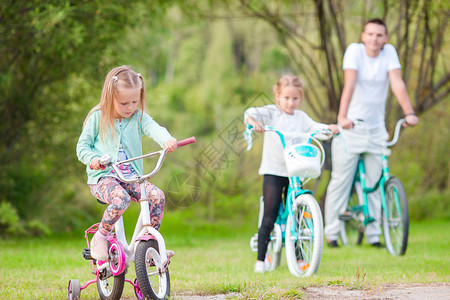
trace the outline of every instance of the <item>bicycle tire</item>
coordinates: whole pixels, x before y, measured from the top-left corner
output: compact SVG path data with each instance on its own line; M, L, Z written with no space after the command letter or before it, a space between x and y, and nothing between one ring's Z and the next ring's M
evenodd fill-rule
M275 224L274 227L273 231L271 233L270 241L269 241L265 259L265 270L268 271L272 271L279 267L281 260L282 238L282 233L281 228L279 224Z
M304 194L297 197L294 201L293 205L294 215L294 221L289 214L286 225L285 246L287 264L292 275L299 277L305 277L310 276L316 273L319 267L321 261L323 248L323 222L320 208L315 198L309 194ZM302 259L306 267L301 268L299 263Z
M351 195L349 200L348 207L347 211L345 213L349 214L350 218L346 221L342 221L341 240L344 245L361 245L364 235L365 226L364 225L364 216L362 212L354 212L351 208L355 206L359 206L363 205L364 201L362 195L362 188L360 182L357 181L353 186Z
M404 255L407 248L409 229L409 218L408 205L405 191L403 186L399 179L395 177L391 177L385 184L385 190L387 213L388 217L386 217L386 213L382 211L383 236L384 234L385 244L388 252L395 256ZM396 199L398 199L398 205L396 205Z
M70 281L69 279L68 290L68 300L78 300L80 299L81 289L80 281L77 279L71 279Z
M135 258L135 266L136 276L144 299L152 299L156 300L169 299L170 293L170 277L168 268L162 265L162 260L159 254L158 244L156 240L150 240L146 241L140 241L136 249Z
M102 279L99 278L97 281L97 289L101 300L119 300L121 297L123 292L125 280L125 272L124 272L116 276L112 276ZM110 286L112 282L112 287Z

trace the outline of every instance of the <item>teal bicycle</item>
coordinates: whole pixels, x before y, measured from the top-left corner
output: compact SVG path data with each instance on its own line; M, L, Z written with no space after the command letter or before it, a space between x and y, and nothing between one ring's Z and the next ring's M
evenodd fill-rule
M359 159L357 171L347 211L338 217L342 221L341 239L344 245L351 243L361 244L366 226L375 220L369 214L368 198L367 195L374 192L378 189L381 197L382 213L381 218L385 245L389 253L396 256L405 254L407 246L409 229L409 222L408 205L405 191L401 181L397 178L389 174L388 157L392 152L388 147L392 147L397 143L402 125L406 120L400 119L396 124L393 138L382 151L382 172L380 177L376 184L372 187L367 187L365 179L365 171L363 157Z
M284 149L284 156L289 176L289 185L286 203L281 203L278 216L271 234L265 261L266 271L273 271L280 265L282 248L284 244L287 263L291 274L298 277L310 276L316 273L319 267L322 256L323 246L323 223L321 211L317 201L310 190L303 189L303 185L311 178L317 178L320 174L325 157L322 145L318 140L328 139L333 136L329 129L307 133L283 133L266 125L263 130L275 132L279 137ZM244 135L248 143L248 151L252 146L252 126L249 125ZM257 251L258 233L250 239L250 246L253 251ZM258 228L261 224L264 208L263 198L261 196Z

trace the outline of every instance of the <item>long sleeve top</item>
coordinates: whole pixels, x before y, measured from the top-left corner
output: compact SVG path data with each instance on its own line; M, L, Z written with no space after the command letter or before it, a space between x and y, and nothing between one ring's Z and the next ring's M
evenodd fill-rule
M288 114L276 105L268 105L260 107L255 107L247 109L244 114L244 119L247 124L247 117L252 117L257 121L261 122L265 125L271 126L282 132L299 132L303 133L321 129L326 129L328 125L316 122L309 117L306 113L300 110L295 110L293 115ZM288 177L287 171L283 154L284 150L279 137L275 132L264 132L264 138L261 164L259 170L260 175L268 174L277 176Z
M141 111L128 118L123 119L120 127L120 120L115 119L115 136L112 136L110 132L104 142L99 135L99 122L101 114L100 110L91 113L82 131L77 144L76 151L78 159L87 166L86 170L88 178L87 184L96 184L99 178L111 172L111 167L104 170L91 170L89 166L92 159L96 157L100 157L105 154L109 154L114 162L118 160L119 148L121 144L130 158L142 155L142 136L145 135L150 137L162 147L169 140L173 138L166 129L158 124L145 112L143 112L141 121ZM141 175L143 171L143 163L141 159L131 162L134 169Z

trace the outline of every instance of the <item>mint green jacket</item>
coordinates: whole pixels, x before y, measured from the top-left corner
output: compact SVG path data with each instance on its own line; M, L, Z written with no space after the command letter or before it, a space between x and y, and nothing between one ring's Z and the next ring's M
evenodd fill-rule
M115 138L109 133L108 138L103 142L99 135L99 122L101 113L99 109L91 114L84 127L77 143L76 152L79 160L87 166L86 170L88 178L87 184L96 184L99 178L111 171L111 167L101 170L91 170L89 166L92 159L96 157L100 157L105 154L109 154L115 163L118 159L118 155L120 143L122 143L124 149L128 157L131 158L142 155L142 136L145 135L150 137L162 147L169 140L173 138L165 128L158 125L145 111L142 116L142 121L140 111L128 118L123 119L121 128L119 119L115 119ZM131 162L134 169L141 175L143 171L143 163L141 159Z

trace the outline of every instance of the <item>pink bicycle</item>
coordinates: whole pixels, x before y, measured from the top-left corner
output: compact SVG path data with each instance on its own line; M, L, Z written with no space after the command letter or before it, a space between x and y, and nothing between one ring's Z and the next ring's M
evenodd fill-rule
M112 167L118 176L123 182L140 184L141 192L140 206L141 210L130 245L128 245L125 234L123 218L120 217L108 239L108 261L97 261L90 256L89 234L94 234L98 229L99 223L94 224L85 231L85 237L88 247L83 249L83 257L90 262L95 279L87 281L82 287L78 279L70 279L68 286L68 300L80 299L81 291L87 288L91 283L96 283L98 292L102 300L120 299L122 294L125 282L129 283L133 286L137 299L168 299L170 295L170 279L168 267L170 262L163 237L158 231L151 226L148 200L145 188L145 181L157 174L161 167L167 153L166 149L151 153L112 164L110 155L101 156L100 164ZM122 163L159 155L158 161L154 169L148 174L126 179L118 167ZM135 265L136 279L132 281L125 278L129 264L134 261ZM195 142L195 136L178 142L178 148Z

